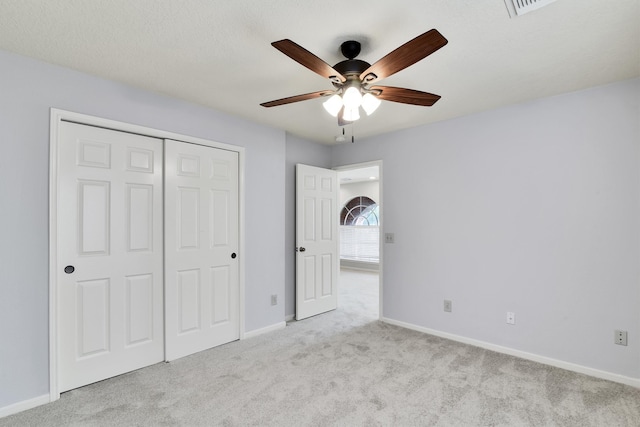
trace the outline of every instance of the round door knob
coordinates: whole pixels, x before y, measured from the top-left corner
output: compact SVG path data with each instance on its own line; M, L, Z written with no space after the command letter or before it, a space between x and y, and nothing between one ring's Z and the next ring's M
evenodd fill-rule
M300 252L304 252L307 250L303 247L300 247Z
M69 265L65 267L64 270L65 273L70 274L74 272L75 271L75 267L71 265Z
M237 253L232 253L231 256L232 259L235 259L237 255L235 254Z

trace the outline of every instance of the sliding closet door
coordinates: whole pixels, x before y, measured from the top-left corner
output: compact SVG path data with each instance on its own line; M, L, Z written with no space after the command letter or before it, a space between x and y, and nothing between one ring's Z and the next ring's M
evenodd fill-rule
M165 273L166 359L171 360L235 340L239 339L239 311L238 214L238 153L230 151L169 140L165 140Z
M162 140L62 121L58 145L57 258L56 272L57 286L57 335L59 391L65 391L127 372L164 360L163 321L163 235Z

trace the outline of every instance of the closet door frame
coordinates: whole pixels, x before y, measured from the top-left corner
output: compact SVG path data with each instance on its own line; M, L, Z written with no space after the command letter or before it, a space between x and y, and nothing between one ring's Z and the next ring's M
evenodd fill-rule
M237 152L239 164L238 171L239 245L238 249L239 267L239 340L245 339L245 252L244 248L245 222L244 196L245 192L244 178L245 174L245 148L199 138L103 118L68 111L55 108L50 109L50 136L49 201L49 400L54 401L60 398L58 383L58 360L57 325L58 308L57 297L58 293L57 272L57 250L58 238L57 234L58 170L59 124L64 121L98 127L163 139L169 139Z

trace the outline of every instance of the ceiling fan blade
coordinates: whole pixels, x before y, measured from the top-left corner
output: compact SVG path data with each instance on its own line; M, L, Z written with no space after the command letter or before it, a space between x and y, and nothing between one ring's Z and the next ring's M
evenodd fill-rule
M403 88L384 86L374 86L370 88L373 92L381 92L375 95L379 99L401 103L423 106L431 106L441 98L441 96L416 90Z
M285 39L271 43L274 47L295 61L322 76L331 80L338 79L339 82L345 82L346 78L324 61L315 55L289 39Z
M372 83L390 76L407 67L423 59L433 53L447 44L448 40L441 35L435 28L406 43L388 54L372 65L360 75L362 81L366 83Z
M271 107L293 103L321 97L329 95L333 93L332 91L324 90L320 91L304 94L288 97L259 104L264 107Z

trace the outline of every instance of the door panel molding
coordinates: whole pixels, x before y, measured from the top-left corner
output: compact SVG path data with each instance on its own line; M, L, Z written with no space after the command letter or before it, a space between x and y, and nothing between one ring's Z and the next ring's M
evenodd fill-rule
M58 221L56 228L58 235L57 255L61 257L57 268L58 340L58 391L66 391L150 365L164 360L163 317L163 215L162 160L163 140L156 138L66 122L60 124L58 191ZM154 173L128 169L128 149L143 149L154 154ZM132 216L139 217L143 241L144 251L130 250L129 225ZM136 276L144 276L148 289L144 291L145 286L129 287L127 279ZM132 200L129 190L133 186L142 188L141 198ZM149 329L153 332L140 333L148 338L142 341L138 329ZM131 332L138 337L136 345L131 345ZM138 201L143 208L134 208Z
M337 219L338 215L337 205L338 193L337 173L332 170L297 163L296 171L296 319L299 320L332 310L337 308L338 277L339 267L338 233Z
M58 368L59 362L58 355L57 329L58 303L57 299L58 291L57 274L58 264L57 247L58 243L57 226L59 160L58 156L60 132L60 123L69 122L157 138L174 140L237 152L238 156L238 178L239 232L238 251L239 273L239 331L240 339L245 339L245 237L245 203L244 199L245 189L244 179L245 167L245 148L204 139L109 119L54 108L50 108L49 183L49 385L49 401L54 401L60 398ZM103 147L86 147L82 155L82 160L97 168L111 160ZM139 172L153 168L153 160L148 157L149 153L141 151L131 151L129 169ZM142 332L136 329L135 336Z
M237 193L237 153L165 139L165 173L164 177L165 217L165 360L169 361L239 339L238 320L238 258L232 254L238 252ZM185 168L184 159L190 159Z

